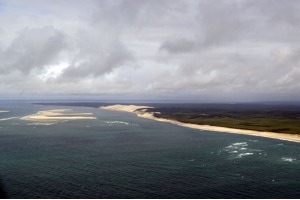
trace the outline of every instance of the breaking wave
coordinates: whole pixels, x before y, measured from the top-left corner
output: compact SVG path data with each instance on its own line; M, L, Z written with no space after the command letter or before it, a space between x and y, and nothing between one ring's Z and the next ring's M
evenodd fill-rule
M251 156L257 154L261 155L262 154L262 150L249 148L249 146L247 142L240 142L236 143L233 143L226 147L222 150L232 155L229 157L238 158L242 158L246 156ZM266 155L265 153L264 155Z
M107 126L108 125L119 124L127 125L136 126L140 126L137 124L132 124L127 122L121 121L106 121Z
M284 162L293 162L297 160L295 158L287 157L283 157L280 159Z
M35 123L30 123L27 125L32 126L47 126L52 125L57 123L47 123L37 122L33 122Z
M10 117L8 118L4 118L0 119L0 121L5 121L17 118L19 117Z
M240 153L237 157L237 158L241 158L245 156L253 155L255 153Z

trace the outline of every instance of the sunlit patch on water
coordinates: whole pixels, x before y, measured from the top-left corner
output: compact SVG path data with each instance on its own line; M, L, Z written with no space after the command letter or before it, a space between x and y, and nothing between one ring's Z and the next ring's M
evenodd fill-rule
M293 162L297 160L295 158L287 157L283 157L280 159L284 162Z

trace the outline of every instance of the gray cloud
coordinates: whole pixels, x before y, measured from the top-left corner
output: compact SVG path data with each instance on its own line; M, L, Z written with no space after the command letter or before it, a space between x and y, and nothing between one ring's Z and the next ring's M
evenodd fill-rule
M117 36L107 35L108 33L104 35L95 30L90 31L96 31L97 34L90 34L85 31L81 32L78 36L78 42L73 45L72 53L75 49L75 54L71 56L71 61L70 65L62 74L62 78L70 78L97 77L110 72L114 69L120 67L129 62L134 60L133 56L122 43Z
M59 61L59 56L62 50L66 49L65 36L61 32L57 30L50 26L46 26L46 27L30 29L26 28L20 31L19 35L11 44L8 48L1 53L1 60L0 69L2 73L9 72L17 70L23 73L29 73L33 70L40 70L44 68L48 65Z
M151 0L118 0L116 1L99 1L97 2L99 10L95 11L92 16L92 22L96 23L103 22L109 24L115 24L123 29L131 29L129 28L138 29L152 25L150 26L170 25L170 23L174 23L174 20L178 20L184 13L188 12L186 6L186 2L182 1L162 0L158 2L154 2Z
M212 98L222 100L256 100L281 99L292 100L299 97L293 95L300 87L299 75L300 62L299 57L300 41L299 34L300 28L300 3L296 0L291 0L284 2L276 0L187 0L183 1L171 0L156 1L148 0L106 0L102 1L92 0L83 1L77 0L55 1L23 0L25 1L6 0L1 4L0 15L0 81L0 93L21 94L43 95L48 94L102 94L131 98L182 98L200 100Z
M182 53L194 51L197 45L196 41L191 40L193 39L181 38L177 38L179 39L173 39L164 41L161 46L160 49L161 50L165 50L170 53Z
M169 53L188 53L194 51L204 51L209 48L214 48L220 46L229 45L232 43L237 43L244 40L250 40L249 35L256 26L256 20L253 16L254 8L249 9L247 4L240 3L243 1L200 1L195 10L195 15L193 19L186 19L192 21L189 28L192 36L188 37L178 37L166 39L160 46L160 50L165 50Z

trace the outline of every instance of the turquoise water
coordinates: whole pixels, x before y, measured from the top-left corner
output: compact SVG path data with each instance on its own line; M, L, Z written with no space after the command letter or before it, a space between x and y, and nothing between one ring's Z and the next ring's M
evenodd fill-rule
M27 102L1 102L0 110L9 110L9 113L0 113L0 177L3 189L6 193L8 198L300 198L300 144L296 143L265 138L224 133L196 130L136 117L134 114L90 108L78 107L71 107L74 111L85 112L92 112L98 120L65 121L49 125L34 123L20 120L19 117L35 113L40 110L63 108L56 106L34 106Z

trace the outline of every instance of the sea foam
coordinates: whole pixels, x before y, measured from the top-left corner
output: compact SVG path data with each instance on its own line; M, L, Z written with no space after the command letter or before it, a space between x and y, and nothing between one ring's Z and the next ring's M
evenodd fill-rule
M44 123L40 122L42 123L37 122L35 123L30 123L27 125L32 126L47 126L52 125L57 123Z
M260 155L262 150L249 148L249 146L247 142L236 142L238 143L233 143L226 147L225 147L223 151L227 152L227 153L231 154L230 158L244 158L242 157L253 155L259 153L260 153Z
M19 117L10 117L8 118L4 118L0 119L0 121L5 121L17 118Z
M293 162L297 160L295 158L287 157L283 157L280 159L284 162Z
M121 121L106 121L106 124L110 125L115 124L120 124L127 125L138 126L138 124L132 124L127 122Z

